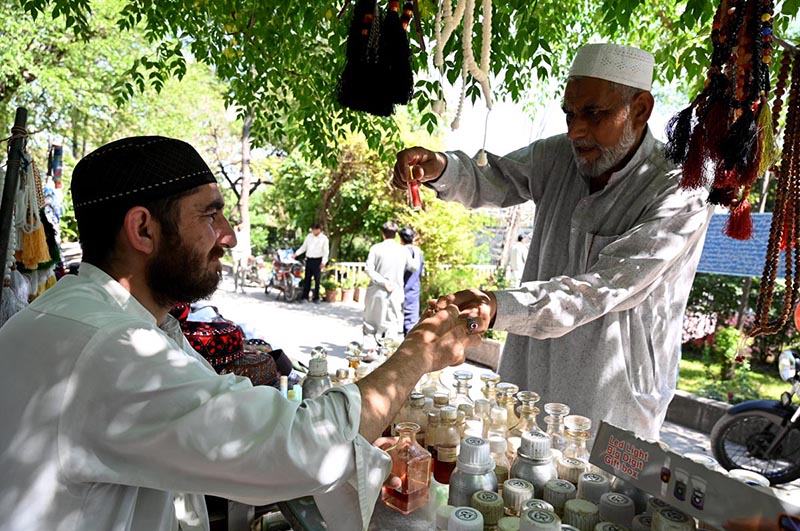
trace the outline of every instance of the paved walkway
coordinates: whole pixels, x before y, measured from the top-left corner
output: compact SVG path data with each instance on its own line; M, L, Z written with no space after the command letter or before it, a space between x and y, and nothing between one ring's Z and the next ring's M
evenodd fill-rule
M352 341L362 342L361 328L363 311L363 303L285 303L282 296L278 299L274 290L266 296L262 288L246 287L244 294L234 292L232 280L227 276L209 303L217 307L224 317L240 324L248 335L265 339L275 348L280 348L294 358L306 364L314 347L322 346L328 350L330 372L348 365L344 358L346 345ZM706 434L673 423L665 422L660 438L679 454L695 452L711 455L709 439ZM800 503L800 479L783 488L785 495L789 495ZM450 385L454 368L450 368L443 373L442 380L446 385ZM476 376L486 368L467 363Z

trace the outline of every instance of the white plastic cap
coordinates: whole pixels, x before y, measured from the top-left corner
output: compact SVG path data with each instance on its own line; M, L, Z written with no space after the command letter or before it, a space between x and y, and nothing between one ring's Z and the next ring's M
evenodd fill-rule
M591 472L585 472L578 477L577 492L577 497L591 502L599 505L601 496L611 490L610 482L607 478L599 474Z
M457 461L457 466L463 469L462 465L467 465L471 467L481 468L485 468L487 464L493 463L490 453L490 446L488 441L482 438L476 437L469 437L462 440L460 444L460 449Z
M561 520L555 512L544 509L535 508L524 511L520 517L520 531L561 531Z
M521 436L521 443L519 449L520 453L532 459L545 459L551 456L550 450L551 446L551 437L545 433L540 431L535 432L523 432Z
M448 531L483 531L483 527L484 523L482 513L471 507L456 507L450 514L447 527Z
M534 493L534 488L533 484L526 480L518 478L513 478L505 481L503 485L503 498L506 507L516 514L520 512L523 503L533 497Z
M505 453L507 449L507 442L505 438L497 436L489 437L490 450L494 453Z

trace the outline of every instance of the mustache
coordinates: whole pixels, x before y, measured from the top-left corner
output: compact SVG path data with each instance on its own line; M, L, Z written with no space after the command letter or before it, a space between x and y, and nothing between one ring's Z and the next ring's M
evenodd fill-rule
M224 256L224 252L225 252L224 248L220 246L216 246L210 251L209 255L211 259L218 259Z
M572 146L576 148L597 148L600 146L596 142L586 139L579 139L572 141Z

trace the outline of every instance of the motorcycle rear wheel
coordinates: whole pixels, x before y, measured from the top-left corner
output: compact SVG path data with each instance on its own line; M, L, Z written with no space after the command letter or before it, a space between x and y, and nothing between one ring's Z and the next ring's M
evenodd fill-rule
M772 485L790 482L800 477L800 429L794 428L787 433L772 455L765 455L765 451L781 429L782 417L762 411L753 410L732 415L726 414L715 424L710 436L713 454L720 464L726 469L742 468L754 471L766 477Z
M294 285L291 278L285 283L284 289L284 294L286 302L292 302L298 297L299 291Z

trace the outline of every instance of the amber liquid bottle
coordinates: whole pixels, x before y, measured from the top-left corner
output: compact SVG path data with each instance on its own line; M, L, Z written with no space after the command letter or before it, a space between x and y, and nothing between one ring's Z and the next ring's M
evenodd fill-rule
M440 425L436 435L436 456L434 462L434 478L440 483L449 484L451 474L455 468L461 438L456 423L458 416L457 409L451 406L442 407L440 412L441 418Z
M392 459L392 475L400 478L402 484L398 489L384 485L382 492L382 500L384 504L406 515L419 508L427 505L429 499L430 469L431 455L421 446L416 442L416 434L420 428L416 423L404 422L396 426L399 437L398 443L386 451Z

